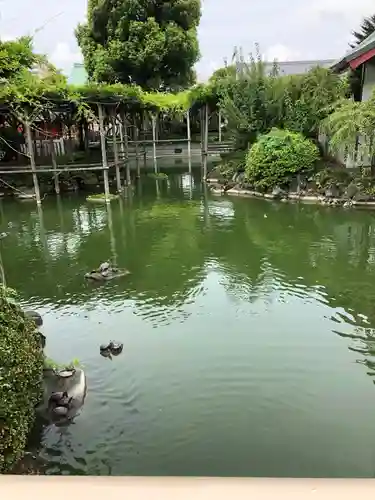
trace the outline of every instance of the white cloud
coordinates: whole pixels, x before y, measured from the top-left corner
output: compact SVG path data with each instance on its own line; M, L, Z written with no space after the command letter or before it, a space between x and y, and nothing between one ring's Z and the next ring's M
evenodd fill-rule
M301 58L301 53L281 44L277 44L268 48L263 57L264 61L272 61L276 60L280 62L288 61L297 60Z
M60 42L56 46L52 53L49 56L51 62L58 68L66 72L69 72L73 64L78 62L82 62L82 54L78 51L73 51L70 47L68 43L64 43Z

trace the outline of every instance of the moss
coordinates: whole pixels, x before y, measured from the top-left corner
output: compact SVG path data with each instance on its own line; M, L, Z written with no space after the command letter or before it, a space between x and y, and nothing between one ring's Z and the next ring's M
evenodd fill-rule
M148 174L148 177L155 179L162 180L166 180L168 179L168 175L166 173L160 172L156 172L158 173L152 173Z
M9 298L9 291L1 286L0 291L0 329L1 333L0 340L0 473L8 472L12 467L23 455L29 435L35 419L35 407L41 398L43 369L43 354L40 344L40 336L35 327L34 322L25 316L19 306Z
M97 194L91 195L86 198L86 201L93 202L107 202L106 197L104 193L101 193ZM119 198L119 195L111 194L109 194L108 199L110 202Z

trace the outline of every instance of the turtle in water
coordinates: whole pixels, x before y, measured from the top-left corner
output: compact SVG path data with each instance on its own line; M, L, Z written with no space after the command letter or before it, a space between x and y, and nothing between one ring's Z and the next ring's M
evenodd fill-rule
M65 391L63 392L56 392L51 394L49 402L57 404L56 405L56 406L69 407L69 406L72 401L72 397L69 397L68 393Z
M68 393L66 391L62 392L58 392L52 393L49 399L49 407L53 417L67 417L70 409L73 397L69 397Z
M100 353L103 357L107 357L111 358L111 355L116 356L117 356L121 353L123 349L123 345L122 343L110 341L108 344L102 344L100 347Z

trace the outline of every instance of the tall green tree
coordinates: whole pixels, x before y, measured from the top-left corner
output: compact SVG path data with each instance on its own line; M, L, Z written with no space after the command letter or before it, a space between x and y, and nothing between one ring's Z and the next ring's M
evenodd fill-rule
M83 54L90 81L114 83L135 83L146 89L175 90L189 86L196 80L193 68L199 57L199 46L197 36L197 29L201 15L201 0L88 0L88 9L87 22L78 26L76 32L78 42Z
M37 57L33 52L32 41L32 37L22 37L18 39L10 41L0 42L0 79L10 79L15 77L22 71L26 69L29 70L38 62Z
M359 31L353 31L352 34L354 38L354 42L349 45L353 48L354 48L358 45L363 41L375 31L375 14L363 20Z

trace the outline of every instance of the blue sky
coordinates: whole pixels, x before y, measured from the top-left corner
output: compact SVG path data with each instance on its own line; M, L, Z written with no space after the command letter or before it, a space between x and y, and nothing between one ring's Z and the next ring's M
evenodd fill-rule
M259 43L265 58L272 60L315 59L338 58L347 50L351 31L357 28L364 16L375 13L375 4L373 0L289 0L289 3L278 0L263 0L263 2L248 0L202 0L202 18L199 30L199 38L202 57L197 66L198 75L201 80L205 80L216 68L222 66L225 57L230 59L235 46L242 46L244 55L254 50L255 43ZM73 63L82 60L74 35L75 26L85 18L87 0L64 0L60 2L48 0L0 0L0 37L5 40L26 34L35 34L35 47L37 51L48 54L54 63L68 74Z

